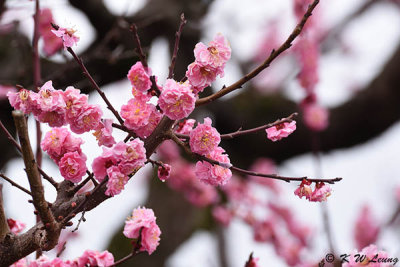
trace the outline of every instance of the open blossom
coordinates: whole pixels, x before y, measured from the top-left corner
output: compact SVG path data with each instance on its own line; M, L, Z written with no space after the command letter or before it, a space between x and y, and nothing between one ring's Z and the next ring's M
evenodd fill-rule
M25 223L20 222L20 221L9 218L8 220L7 218L7 223L9 228L12 233L17 234L18 234L23 231L26 226Z
M130 99L127 104L122 106L120 111L121 117L125 120L124 125L131 130L135 130L141 127L145 126L149 123L149 119L151 115L155 109L154 105L135 99Z
M203 91L204 88L211 85L211 83L215 81L216 77L219 73L221 69L211 67L209 66L204 66L196 62L192 62L188 67L188 69L186 72L186 76L188 79L192 87L193 93L198 94L198 93Z
M113 196L118 194L124 189L125 185L128 181L129 177L121 172L117 166L113 166L107 169L107 174L109 178L108 182L107 183L107 189L104 193L109 196Z
M304 196L306 197L306 199L310 200L312 193L311 182L305 179L303 179L299 187L295 190L294 194L301 198Z
M13 86L5 85L1 85L0 83L0 100L5 99L7 98L9 93L17 93L17 89Z
M81 134L97 128L101 121L102 112L101 108L97 105L87 105L83 107L82 108L79 113L73 120L74 121L70 123L70 128L74 133Z
M43 255L37 259L31 262L30 261L29 267L65 267L69 266L60 259L61 258L49 259L47 256Z
M379 251L376 245L372 244L366 247L365 247L359 252L353 252L348 259L349 262L346 262L341 266L346 267L362 267L366 266L371 267L387 267L395 265L399 260L396 258L392 258L388 256L387 252L383 251ZM379 261L380 258L383 262Z
M60 170L61 174L65 179L70 181L74 183L76 183L80 182L87 170L86 163L86 157L83 153L79 154L79 153L75 151L76 152L71 152L65 153L63 157L60 160L58 165L59 165Z
M99 123L93 134L95 136L99 146L103 145L108 147L112 147L116 142L112 135L113 128L112 127L112 119L104 119L103 121Z
M283 138L287 137L293 132L296 130L296 121L293 121L289 123L287 122L282 123L273 127L267 128L266 131L268 139L275 142L280 140Z
M164 181L168 179L170 175L171 169L171 165L167 164L163 164L162 166L159 166L158 171L158 176L161 181Z
M74 123L75 118L77 117L83 108L84 107L88 105L88 96L84 94L81 94L80 90L75 88L72 86L68 86L64 92L63 93L63 97L66 104L66 114L67 122L70 123Z
M94 159L92 164L92 168L94 175L95 178L100 182L102 181L107 174L107 169L115 165L116 166L122 159L122 155L120 154L114 153L113 149L108 149L110 148L103 147L103 151L102 155L99 156Z
M114 258L112 254L106 250L102 252L95 251L91 250L86 250L83 254L82 256L81 256L76 260L78 265L77 267L92 266L106 267L111 265L114 264Z
M316 185L314 190L309 200L313 202L319 202L326 201L327 199L331 194L332 189L331 188L329 185L325 184L322 182L318 182Z
M218 132L215 128L211 126L212 122L210 118L206 117L203 124L198 124L198 126L190 132L190 147L193 152L198 154L205 155L211 152L216 149L221 140Z
M358 249L362 249L370 244L375 243L378 237L380 230L379 224L373 216L370 209L368 205L365 205L361 210L357 219L354 229L354 238L356 242Z
M19 260L11 265L9 266L12 267L26 267L28 266L26 258L23 258Z
M199 161L196 163L195 172L196 176L204 183L216 186L217 185L222 185L226 184L233 174L229 168L231 166L229 158L226 154L222 154L225 152L223 148L217 147L210 153L206 155L209 158L217 161L221 163L226 165L224 166L214 165L208 162L204 161Z
M162 117L162 115L158 110L154 108L154 110L153 108L149 117L148 122L147 124L134 130L134 131L138 136L142 138L146 138L151 135L151 134L154 130L158 124Z
M151 70L150 68L145 69L140 61L133 65L129 71L127 76L131 83L133 87L132 91L133 90L144 92L150 89L152 84L150 80Z
M172 79L167 79L159 98L158 103L161 109L170 119L174 120L178 120L182 119L186 117L194 110L196 98L191 89L190 85L187 83L181 83L177 82Z
M303 116L305 124L311 129L315 131L322 131L326 129L329 123L329 112L327 109L316 104L308 104L310 105L305 105L303 111Z
M57 30L52 30L52 31L56 36L61 38L63 41L64 48L66 51L66 49L71 47L74 45L76 45L80 38L79 37L75 35L76 30L69 28L65 28L59 27L59 29Z
M214 38L214 40L210 42L207 46L201 42L196 45L194 51L195 57L195 61L199 63L204 66L210 66L216 68L221 67L223 68L225 64L229 59L231 55L231 50L230 46L222 34L217 34Z
M154 214L153 210L139 207L133 211L132 216L127 219L124 229L123 233L126 237L135 239L138 238L141 232L141 246L140 251L147 251L149 255L153 253L159 244L160 236L161 232L156 222L156 218Z
M26 89L22 89L18 92L9 91L7 94L10 103L13 108L17 110L21 110L23 113L27 114L31 112L33 107L32 104L31 96L30 94L35 92L30 91Z
M146 161L146 151L144 147L144 143L138 138L130 141L126 143L120 142L115 145L114 149L117 153L121 153L122 159L119 165L120 170L127 175L129 175L143 166Z
M81 149L80 147L83 142L82 138L77 137L73 137L69 131L65 128L58 128L54 127L50 131L46 133L41 143L41 148L48 153L51 158L57 163L58 163L65 153L77 151L75 152L81 153Z

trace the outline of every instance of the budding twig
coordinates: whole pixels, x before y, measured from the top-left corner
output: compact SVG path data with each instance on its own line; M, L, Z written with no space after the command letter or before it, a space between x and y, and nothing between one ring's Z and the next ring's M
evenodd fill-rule
M144 68L147 69L148 67L148 66L147 62L146 57L143 52L141 44L140 39L137 32L137 28L135 24L132 24L130 28L130 29L134 36L134 41L136 46L135 51L138 55L141 62Z
M171 79L174 77L174 71L177 55L179 48L180 37L182 32L183 28L187 22L184 16L184 13L182 13L180 19L180 23L179 28L175 35L176 39L175 38L174 50L172 55L171 64L169 67L169 73L168 78Z
M263 70L270 66L271 62L281 54L292 46L292 42L298 37L304 27L304 26L308 19L312 14L312 12L319 2L319 0L314 0L314 2L308 7L307 11L300 22L297 25L285 42L276 50L272 50L272 51L268 58L260 65L252 71L231 85L227 87L224 86L221 90L207 97L202 98L196 101L196 106L198 106L209 103L233 91L241 88L244 84L258 75Z

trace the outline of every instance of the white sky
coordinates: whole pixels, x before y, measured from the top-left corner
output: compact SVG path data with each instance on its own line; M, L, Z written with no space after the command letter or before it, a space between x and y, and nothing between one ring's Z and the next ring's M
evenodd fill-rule
M378 215L378 219L384 221L393 210L393 189L399 182L398 152L400 147L400 124L398 123L377 138L353 148L336 150L322 157L323 174L327 177L344 177L343 181L333 186L334 191L328 202L335 242L339 253L349 253L353 250L352 231L355 219L362 204L367 203L372 205L373 213ZM400 13L393 6L380 4L359 19L353 22L344 33L344 40L352 49L352 54L344 55L335 50L323 57L321 61L321 80L317 88L322 103L327 106L333 106L341 103L351 96L355 87L361 87L372 79L395 49L400 37ZM232 61L228 64L225 77L216 83L217 88L238 78L239 71L233 62L251 57L266 21L277 16L287 17L282 26L283 32L289 32L294 23L292 17L291 0L250 0L246 1L234 0L218 0L212 6L212 11L204 22L204 41L208 42L216 33L221 32L228 38L232 46ZM147 195L146 178L137 175L129 183L125 191L111 200L107 201L98 208L86 214L87 221L80 226L79 237L70 241L63 257L71 259L80 255L84 249L104 249L113 232L131 211L131 207L141 204ZM261 245L254 242L249 228L237 220L225 231L228 242L230 266L243 266L251 250L260 258L260 266L286 266L275 255L271 245ZM206 232L198 232L173 255L168 263L170 267L189 266L217 266L214 237ZM303 211L297 217L315 227L316 233L314 254L307 256L315 259L321 257L327 246L323 232L319 205L296 198L293 194L294 185L282 185L287 193L286 202L296 210ZM77 49L81 51L90 44L94 37L90 25L83 15L68 6L66 1L48 1L42 1L42 6L51 5L57 22L75 26L78 30L81 40ZM5 200L7 215L33 225L32 207L23 193L5 184L6 196ZM333 25L363 1L361 0L326 0L321 3L321 16L325 25ZM313 158L309 155L303 155L284 162L280 168L280 173L284 175L314 175ZM149 61L154 73L163 81L166 76L169 58L166 54L166 40L158 39L152 48L154 52ZM120 100L130 98L130 87L126 80L102 87L117 109L123 104ZM15 14L5 20L24 17L21 29L29 34L32 29L31 19L26 14L33 14L33 5L24 1L13 1L20 9L20 14ZM115 14L122 14L128 8L128 13L135 12L146 1L118 1L106 0L106 4ZM386 230L378 243L388 251L390 255L400 257L399 238ZM28 187L22 168L22 160L16 159L8 164L7 174L21 184ZM90 163L100 151L90 135L86 134L84 149ZM286 93L293 99L301 99L302 93L296 82L290 82ZM50 161L46 160L43 167L56 177L58 172ZM49 202L54 199L55 194L50 185L46 184ZM89 99L93 103L102 103L99 96L92 94Z

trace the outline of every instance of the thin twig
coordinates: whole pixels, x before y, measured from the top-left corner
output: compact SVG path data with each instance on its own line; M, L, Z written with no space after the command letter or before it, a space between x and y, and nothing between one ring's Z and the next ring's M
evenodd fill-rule
M190 150L175 134L171 133L170 132L169 136L173 141L183 148L186 152L199 160L207 161L209 163L233 170L242 174L256 176L278 180L281 180L286 182L297 181L301 182L305 179L311 182L322 182L326 183L333 184L342 180L343 179L339 177L330 179L320 179L308 178L307 176L299 177L290 177L282 176L275 174L268 174L255 172L239 168L227 163L217 161L195 153Z
M38 169L43 178L46 180L56 188L57 191L59 187L59 183L58 183L51 177L44 172L42 168L38 166Z
M57 230L57 224L53 215L44 196L44 191L39 171L37 166L29 139L28 130L24 114L20 111L14 110L12 113L19 138L21 146L25 168L28 178L32 195L33 203L37 211L40 218L45 226L45 228L48 233L47 239L52 243L58 239Z
M196 101L196 106L198 106L209 103L237 89L241 88L244 84L258 75L263 70L270 66L271 62L281 54L292 46L292 42L298 37L304 27L304 26L308 19L312 14L312 12L319 2L319 0L314 0L314 2L308 7L307 11L300 22L295 28L285 42L276 50L272 50L268 58L260 65L252 71L231 85L227 87L224 86L221 90L207 97L202 98Z
M182 13L180 17L180 23L179 28L175 35L176 39L175 40L174 48L172 56L171 63L169 67L169 73L168 78L170 79L174 78L174 71L177 55L179 48L180 37L182 32L183 28L187 22L184 16L184 13Z
M142 236L143 226L139 231L139 236L135 244L131 253L123 258L115 262L114 264L110 265L110 267L116 266L124 262L125 262L134 256L140 253L141 242L142 240Z
M148 67L148 66L147 62L146 57L143 52L140 40L138 35L137 28L135 24L132 24L130 27L130 29L134 36L135 45L136 45L135 51L138 55L141 62L144 68L147 69Z
M0 173L0 177L1 177L8 182L13 186L16 187L22 191L30 195L31 197L32 195L32 193L28 190L20 185L14 182L13 180L6 176L2 173Z

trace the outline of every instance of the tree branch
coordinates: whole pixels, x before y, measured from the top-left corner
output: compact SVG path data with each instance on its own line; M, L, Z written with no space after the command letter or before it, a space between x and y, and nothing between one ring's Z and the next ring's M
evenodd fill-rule
M292 32L285 42L276 50L272 50L270 56L260 65L252 71L228 87L224 87L219 91L207 97L202 98L196 101L196 106L204 105L213 101L231 92L240 88L247 82L257 76L263 70L270 66L271 62L281 54L292 46L292 42L299 36L304 26L308 19L312 14L312 12L319 2L319 0L315 0L308 8L302 19Z
M8 227L7 219L3 206L3 196L2 192L3 186L4 185L0 184L0 240L3 240L6 234L10 232L9 225Z
M176 39L175 40L174 48L171 61L171 65L169 67L169 73L168 78L170 79L174 78L174 71L177 55L179 48L180 37L184 26L187 22L184 16L184 13L182 13L180 19L180 23L179 28L175 35Z
M2 173L0 173L0 177L2 177L5 181L9 182L12 186L17 187L17 188L31 196L32 196L32 193L28 190L20 185L14 182L13 180L6 176Z

